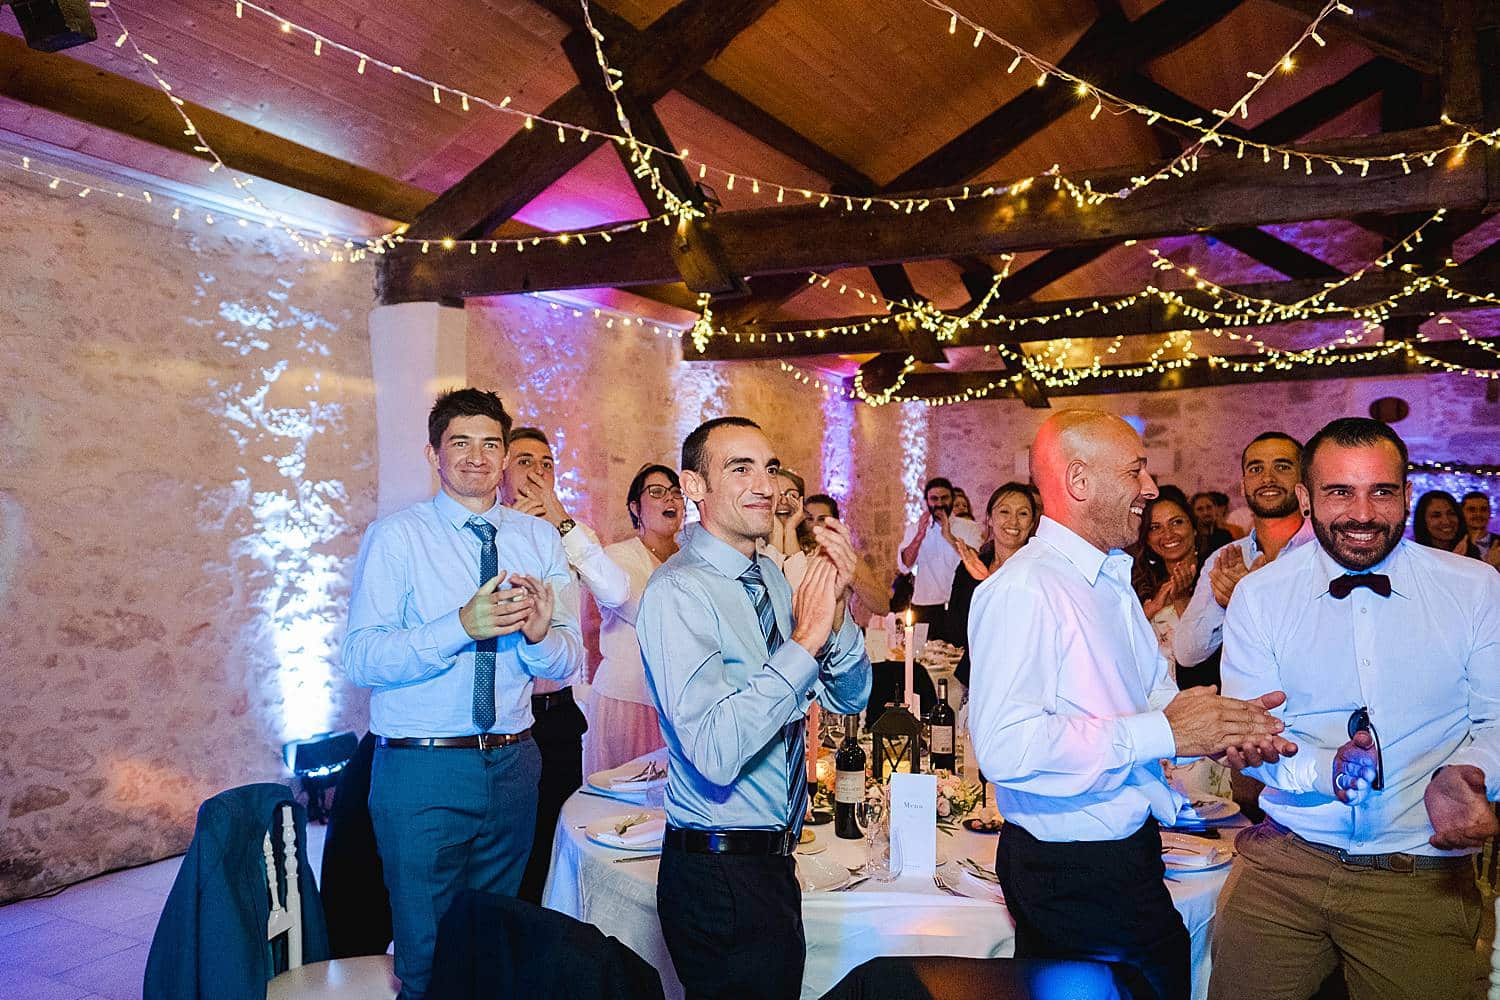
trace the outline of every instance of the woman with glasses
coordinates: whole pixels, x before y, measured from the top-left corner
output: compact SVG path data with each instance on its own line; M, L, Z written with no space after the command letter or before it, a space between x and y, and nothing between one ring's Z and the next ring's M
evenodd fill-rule
M615 606L595 597L602 617L599 641L601 662L593 680L589 730L585 753L586 775L619 766L663 745L658 719L648 691L635 626L640 600L652 572L678 550L676 536L681 527L685 503L676 472L663 465L647 464L634 476L627 493L627 510L636 533L633 537L606 547L605 553L627 572L630 583L627 599Z

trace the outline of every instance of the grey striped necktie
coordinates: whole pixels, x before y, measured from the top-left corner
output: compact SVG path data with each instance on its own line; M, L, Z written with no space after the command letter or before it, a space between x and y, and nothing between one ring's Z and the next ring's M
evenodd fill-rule
M496 714L494 684L495 680L497 640L492 637L475 641L474 677L472 701L472 719L479 732L488 732L495 722ZM496 528L487 521L477 516L466 521L466 526L478 536L482 542L479 573L481 586L499 573L495 542Z
M789 784L788 793L789 827L795 832L800 832L806 807L805 717L799 717L782 728L782 733L786 749ZM769 654L774 654L783 641L776 622L774 610L758 559L752 559L751 564L738 578L744 587L756 612Z

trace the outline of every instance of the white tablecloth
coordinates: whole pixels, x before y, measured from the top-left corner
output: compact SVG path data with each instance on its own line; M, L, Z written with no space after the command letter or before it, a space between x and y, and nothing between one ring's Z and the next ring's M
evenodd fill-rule
M850 971L871 958L888 955L911 956L1008 957L1014 953L1014 924L1003 904L945 895L928 880L910 877L886 885L871 880L848 892L803 894L803 914L807 948L802 997L809 1000L820 997ZM583 827L603 817L639 810L638 806L580 792L565 804L558 824L543 902L548 907L590 923L625 943L660 972L668 998L681 998L682 990L662 937L655 901L658 862L650 859L615 865L614 860L632 855L588 842ZM1202 1000L1207 994L1212 923L1216 901L1229 872L1229 866L1212 871L1184 874L1167 882L1169 890L1191 936L1193 999ZM939 832L939 852L955 859L970 857L992 869L997 838L961 830L951 837ZM863 841L838 841L830 824L812 828L830 846L818 856L835 864L857 865L864 859Z

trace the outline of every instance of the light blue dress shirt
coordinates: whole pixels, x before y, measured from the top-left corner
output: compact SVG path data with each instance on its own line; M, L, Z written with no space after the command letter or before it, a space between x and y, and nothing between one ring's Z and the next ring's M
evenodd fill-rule
M1042 516L1034 538L977 587L970 609L968 642L972 656L969 731L982 772L996 787L996 804L1005 817L1039 839L1052 842L1120 840L1136 832L1151 815L1167 826L1174 822L1182 800L1168 787L1159 761L1175 755L1175 739L1163 710L1178 692L1156 638L1130 585L1132 558L1119 549L1104 552L1053 518Z
M1285 737L1300 745L1297 755L1246 772L1267 783L1260 802L1267 815L1307 839L1361 854L1391 853L1446 854L1427 843L1433 832L1422 799L1432 773L1445 764L1472 764L1484 771L1489 799L1500 797L1500 574L1478 561L1403 540L1372 572L1389 576L1393 592L1387 598L1360 587L1340 601L1329 594L1329 582L1347 572L1315 542L1286 554L1239 582L1227 612L1222 666L1223 694L1248 699L1271 690L1285 690L1287 702L1273 713L1286 723ZM1334 798L1332 767L1335 751L1348 740L1347 722L1353 709L1367 706L1381 745L1385 787L1351 808Z
M814 699L831 712L851 714L864 709L871 689L871 671L862 632L848 613L818 659L792 640L792 590L771 559L758 559L784 643L770 656L755 609L739 577L750 565L750 559L697 524L687 529L684 546L652 575L640 603L637 628L649 690L658 712L670 762L665 804L669 823L685 829L789 829L792 825L788 802L791 779L783 730L795 720L804 718Z
M472 720L475 644L459 620L459 612L479 587L480 538L465 525L473 513L441 491L436 496L374 522L366 532L356 568L342 663L353 684L371 688L371 731L389 737L434 737L472 735L477 730ZM533 677L566 678L582 663L584 649L575 605L557 597L573 582L557 531L543 520L497 504L481 516L495 527L498 569L529 575L552 586L555 604L549 631L540 643L530 644L519 631L497 638L495 689L496 719L491 732L515 733L533 724L530 700Z

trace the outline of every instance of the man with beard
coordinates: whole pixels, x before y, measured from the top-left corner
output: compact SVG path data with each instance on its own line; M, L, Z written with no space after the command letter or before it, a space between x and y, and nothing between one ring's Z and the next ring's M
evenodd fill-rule
M1221 647L1225 610L1240 579L1313 537L1312 526L1304 519L1295 489L1300 482L1301 445L1296 439L1281 431L1268 431L1254 438L1242 452L1242 491L1254 518L1253 530L1243 538L1222 546L1206 559L1196 587L1172 637L1174 659L1180 664L1205 664Z
M759 425L740 416L707 421L687 436L682 449L681 490L699 509L701 523L688 529L681 548L654 572L640 601L637 628L648 683L669 755L665 832L657 886L658 916L672 961L688 998L734 997L794 1000L799 994L806 954L794 857L806 804L805 717L815 699L831 712L851 714L864 709L872 681L862 633L846 609L857 559L844 526L833 520L812 529L818 547L796 592L758 545L770 534L780 485L779 462Z
M898 568L900 573L913 573L911 608L916 622L929 622L929 635L933 638L945 638L944 623L946 606L950 597L954 574L961 560L959 552L946 536L950 533L977 550L982 545L981 530L973 520L951 518L955 490L947 478L935 477L924 486L925 512L915 524L908 525L898 549ZM962 645L960 637L952 637L952 641Z
M1159 823L1173 823L1182 801L1164 780L1160 759L1217 754L1237 746L1241 763L1259 763L1296 749L1276 736L1283 726L1266 711L1282 701L1279 691L1248 701L1231 700L1200 686L1179 693L1131 585L1132 558L1121 549L1138 538L1143 507L1156 493L1140 438L1122 419L1102 413L1076 410L1056 414L1041 427L1031 450L1031 471L1046 511L1033 538L975 590L969 626L972 672L969 726L981 770L997 787L996 804L1005 815L995 864L1016 929L1016 957L1093 959L1117 963L1134 999L1185 1000L1190 995L1189 936L1165 886Z
M1402 539L1411 497L1405 444L1387 425L1367 418L1343 418L1326 425L1305 447L1298 495L1318 538L1241 581L1226 618L1223 675L1228 694L1276 685L1288 693L1280 713L1301 753L1251 770L1267 787L1260 800L1268 818L1236 840L1240 856L1217 906L1210 998L1306 998L1341 960L1352 1000L1438 1000L1469 995L1481 905L1468 855L1500 830L1489 801L1500 795L1500 576L1476 561Z

